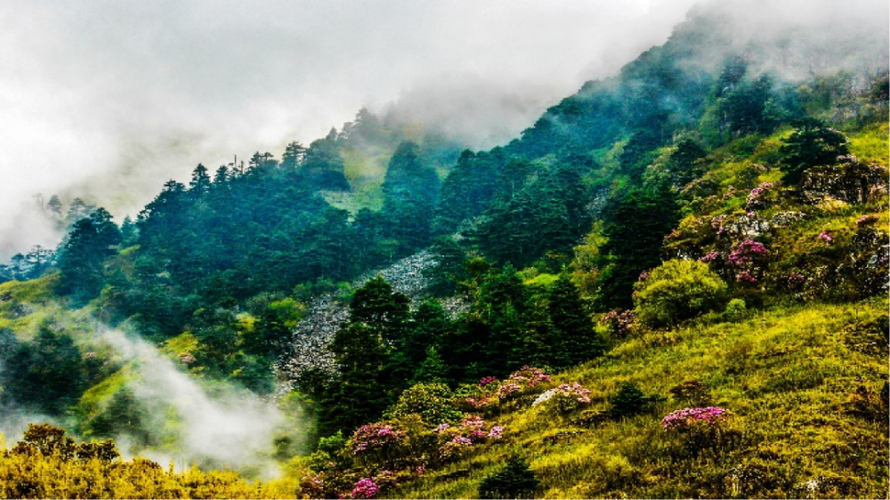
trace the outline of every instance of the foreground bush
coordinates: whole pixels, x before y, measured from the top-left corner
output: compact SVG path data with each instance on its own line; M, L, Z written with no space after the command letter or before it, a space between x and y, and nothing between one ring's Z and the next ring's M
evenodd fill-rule
M709 270L707 264L696 261L671 260L654 269L635 286L634 302L638 320L651 327L672 326L683 320L689 319L709 311L722 309L728 287L718 275Z
M112 442L76 443L65 435L65 431L45 424L37 425L31 424L22 441L10 450L4 450L0 456L0 498L297 498L300 493L298 486L285 480L259 485L248 483L235 472L221 471L204 472L195 468L182 472L167 471L155 462L139 457L127 462L121 460Z

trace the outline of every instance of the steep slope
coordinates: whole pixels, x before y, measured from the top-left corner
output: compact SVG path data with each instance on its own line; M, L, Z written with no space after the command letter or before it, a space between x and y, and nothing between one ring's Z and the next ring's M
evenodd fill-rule
M530 407L532 397L517 409L494 417L506 429L502 440L473 452L440 470L432 471L390 493L401 498L477 498L479 481L499 468L511 455L525 458L541 482L537 497L556 498L790 497L794 498L881 497L887 494L887 299L837 306L797 306L745 314L730 323L709 318L677 330L646 333L622 343L602 358L555 376L551 384L540 386L536 393L563 383L578 382L590 391L590 403L564 415L548 403ZM662 418L673 410L696 405L717 405L732 413L717 432L680 432L663 429ZM635 383L646 395L656 395L664 399L635 416L609 417L610 400L626 382ZM674 388L691 381L702 382L704 389L692 398L679 397Z

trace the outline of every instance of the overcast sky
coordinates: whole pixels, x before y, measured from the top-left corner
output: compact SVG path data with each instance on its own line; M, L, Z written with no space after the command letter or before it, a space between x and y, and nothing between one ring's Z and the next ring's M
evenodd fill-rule
M432 117L448 100L465 102L465 130L458 124L451 127L474 147L489 147L517 135L545 109L576 90L586 80L608 76L648 47L665 42L673 26L682 21L695 0L537 0L335 1L252 0L52 1L0 1L0 219L0 260L35 243L52 244L58 236L39 228L20 210L37 194L93 195L120 219L150 201L167 179L185 180L199 161L211 168L259 150L279 155L289 140L308 142L351 119L362 105L377 109L404 96L428 93ZM455 91L471 97L455 100Z

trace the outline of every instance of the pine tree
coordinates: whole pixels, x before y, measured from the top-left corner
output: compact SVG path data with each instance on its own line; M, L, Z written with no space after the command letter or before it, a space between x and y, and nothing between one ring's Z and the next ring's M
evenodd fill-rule
M602 354L604 347L602 339L595 333L591 319L576 287L567 273L562 273L551 289L548 302L548 311L552 328L549 340L545 348L551 353L548 364L555 368L562 368L582 363Z

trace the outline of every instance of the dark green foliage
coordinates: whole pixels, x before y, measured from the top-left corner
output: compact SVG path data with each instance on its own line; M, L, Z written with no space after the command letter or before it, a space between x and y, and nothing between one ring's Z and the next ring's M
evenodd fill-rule
M706 156L706 151L696 142L688 139L684 139L677 143L677 149L671 153L667 165L667 169L671 176L672 187L679 188L687 184L701 174L701 169L696 165L697 161Z
M305 188L335 190L349 190L350 186L344 174L344 168L343 161L337 146L337 137L336 130L332 129L326 137L312 142L306 151L298 173L298 178Z
M647 412L653 403L661 399L653 396L646 396L633 382L625 382L619 389L617 393L610 398L610 414L617 417L629 417Z
M551 327L543 342L543 350L547 354L544 363L554 368L564 368L587 361L602 354L605 348L605 343L594 330L591 319L576 287L568 274L563 273L555 283L548 296L548 311Z
M876 80L871 90L872 99L882 104L887 104L890 100L890 73L887 73Z
M442 382L447 381L448 367L435 346L430 346L426 352L426 356L414 371L414 375L411 379L412 383L435 382Z
M422 303L412 312L404 334L396 348L394 355L394 364L399 376L418 382L432 382L435 378L444 376L442 370L442 360L434 346L452 325L440 303L431 300Z
M750 78L748 72L748 63L744 58L730 55L724 63L723 70L716 83L712 92L713 106L702 126L706 129L706 134L711 135L718 133L722 135L722 142L752 133L767 134L773 131L787 114L781 105L780 100L776 94L772 78L765 73L754 79Z
M336 378L319 398L321 405L321 413L319 421L319 430L322 435L328 435L338 430L350 432L364 423L376 421L385 409L392 404L395 398L390 389L392 385L390 365L389 348L384 343L379 332L363 323L351 323L338 331L330 347L341 370Z
M341 471L349 467L352 463L352 458L348 452L348 440L340 430L330 436L319 439L316 449L308 458L308 464L314 471L321 472Z
M104 285L106 260L115 253L115 248L121 241L120 231L112 221L111 215L100 207L87 217L76 222L60 254L59 262L60 276L58 283L58 292L64 295L71 295L76 302L82 303L97 296Z
M635 188L613 195L603 210L603 233L607 240L600 250L598 266L602 270L597 297L597 310L628 309L632 306L631 296L633 285L641 273L660 264L660 255L664 237L669 234L678 221L679 216L674 194L665 186L659 186L653 189Z
M849 154L846 137L839 132L814 119L808 119L797 123L795 132L785 140L780 150L781 157L781 167L785 174L784 181L791 185L795 185L800 182L803 172L811 167L836 164L839 156Z
M362 323L371 328L380 335L387 342L402 341L404 332L409 316L409 299L403 294L399 292L394 292L391 285L385 281L381 275L377 275L354 292L350 305L350 323Z
M519 268L526 267L549 252L569 256L572 248L590 229L592 222L587 206L590 201L590 192L583 183L580 172L571 166L557 168L553 171L539 172L537 180L516 193L508 201L494 205L486 212L484 220L472 234L474 241L483 253L497 263L510 263Z
M59 415L74 402L86 388L86 368L81 352L68 335L55 333L47 326L43 326L32 341L18 344L13 348L11 343L7 349L8 357L4 358L3 385L5 398L14 398L14 402L34 410L54 415Z
M620 168L620 172L639 182L647 166L653 161L657 154L657 148L660 146L658 138L653 132L647 130L643 130L632 135L625 146L623 151L619 158Z
M467 279L467 273L464 265L468 258L466 249L460 242L449 236L440 236L433 243L431 250L436 257L437 262L435 266L424 271L425 276L431 280L430 287L431 292L438 295L446 295L453 294L457 289L459 283Z
M439 191L439 177L432 168L421 164L417 145L411 142L403 142L395 151L390 161L382 188L384 193L384 204L383 211L388 219L389 227L386 236L390 238L397 237L406 251L416 249L428 244L431 232L433 216Z
M350 317L348 323L337 332L330 346L340 370L336 378L325 388L319 399L322 404L319 428L322 435L328 435L338 430L349 432L364 423L375 421L395 400L398 389L403 388L408 380L396 378L392 346L404 346L405 327L408 321L408 299L403 294L392 291L392 287L379 274L356 291L350 305Z
M496 193L498 173L507 160L502 149L496 148L487 153L474 153L468 150L463 152L442 185L435 224L436 233L452 233L462 221L480 215Z
M501 470L488 476L481 481L479 487L479 498L487 499L516 498L534 498L540 487L540 482L524 460L514 457L509 459Z

